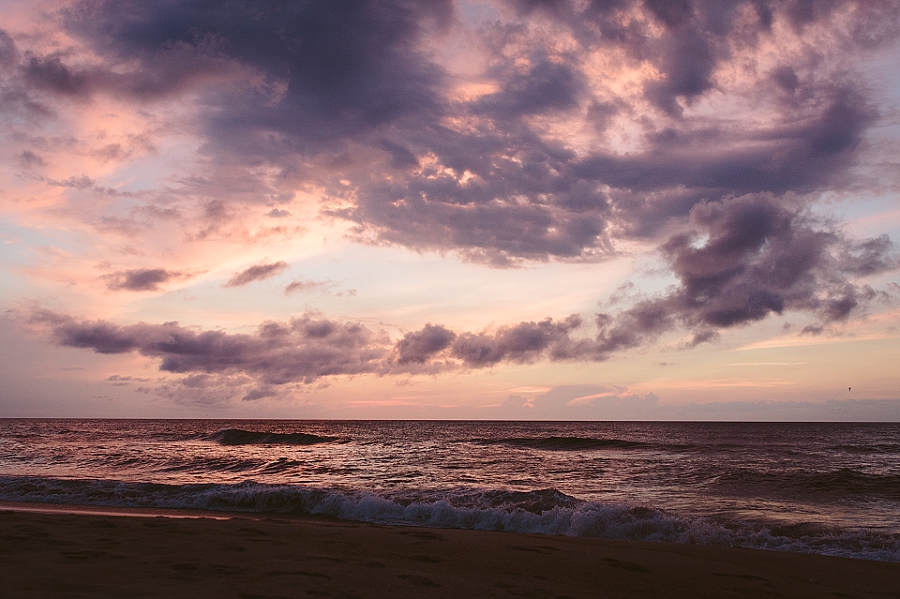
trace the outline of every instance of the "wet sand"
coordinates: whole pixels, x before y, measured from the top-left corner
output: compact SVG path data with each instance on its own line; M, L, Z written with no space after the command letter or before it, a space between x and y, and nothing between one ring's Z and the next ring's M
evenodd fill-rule
M428 598L489 597L697 598L701 597L900 598L900 564L802 554L704 546L628 542L554 536L372 525L361 523L243 515L222 519L205 518L191 512L119 514L114 510L73 510L79 513L36 513L9 504L0 506L0 596L7 598L69 597L76 598L137 597L233 598L246 599L310 597Z

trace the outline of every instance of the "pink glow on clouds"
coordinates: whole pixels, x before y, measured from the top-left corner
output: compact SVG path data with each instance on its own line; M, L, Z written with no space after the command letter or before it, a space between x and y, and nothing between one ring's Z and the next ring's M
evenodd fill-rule
M579 385L603 389L565 400L589 416L638 396L683 403L689 391L720 400L768 400L774 387L787 387L803 401L830 398L816 377L838 354L788 378L770 371L723 378L718 355L738 350L779 354L768 362L805 363L811 349L854 347L848 363L877 381L868 399L896 399L897 374L879 367L884 343L898 340L898 172L900 92L894 61L900 40L900 4L848 0L816 6L793 0L724 4L712 1L537 4L507 0L461 5L451 1L420 5L384 2L337 10L327 2L298 5L191 1L173 4L74 1L0 4L0 92L3 96L0 154L0 296L12 331L45 342L47 359L76 347L88 359L84 379L104 390L117 374L116 392L159 410L227 409L250 415L287 414L318 396L328 414L397 414L410 396L441 413L473 416L494 405L501 388L547 417L567 417L553 390ZM271 337L265 327L299 318L367 331L354 342L292 333ZM174 330L185 340L218 338L227 346L159 346ZM659 363L676 363L677 376L658 378Z

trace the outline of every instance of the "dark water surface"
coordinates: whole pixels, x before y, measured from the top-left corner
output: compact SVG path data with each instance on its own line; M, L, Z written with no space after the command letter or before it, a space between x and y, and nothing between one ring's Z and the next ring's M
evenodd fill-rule
M362 521L765 548L894 561L900 561L900 423L723 423L359 421L0 419L0 500L98 505L321 514Z

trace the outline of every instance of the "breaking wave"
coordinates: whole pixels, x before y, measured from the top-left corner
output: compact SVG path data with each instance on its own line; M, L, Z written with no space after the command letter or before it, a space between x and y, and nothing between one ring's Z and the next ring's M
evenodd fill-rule
M174 485L103 480L71 480L34 477L0 476L0 500L81 505L166 508L237 512L321 515L366 522L449 528L549 534L642 541L700 544L755 548L900 562L900 535L867 531L837 531L814 525L780 527L735 520L719 521L709 518L673 514L654 507L580 500L554 489L526 491L455 489L439 491L380 493L308 486L262 484L250 481L234 484L206 484Z

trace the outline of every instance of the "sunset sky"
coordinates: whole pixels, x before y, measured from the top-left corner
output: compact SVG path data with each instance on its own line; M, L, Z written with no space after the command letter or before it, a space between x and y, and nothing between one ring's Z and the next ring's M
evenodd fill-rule
M900 2L876 0L652 0L429 2L134 0L82 1L0 0L0 416L677 419L900 419Z

